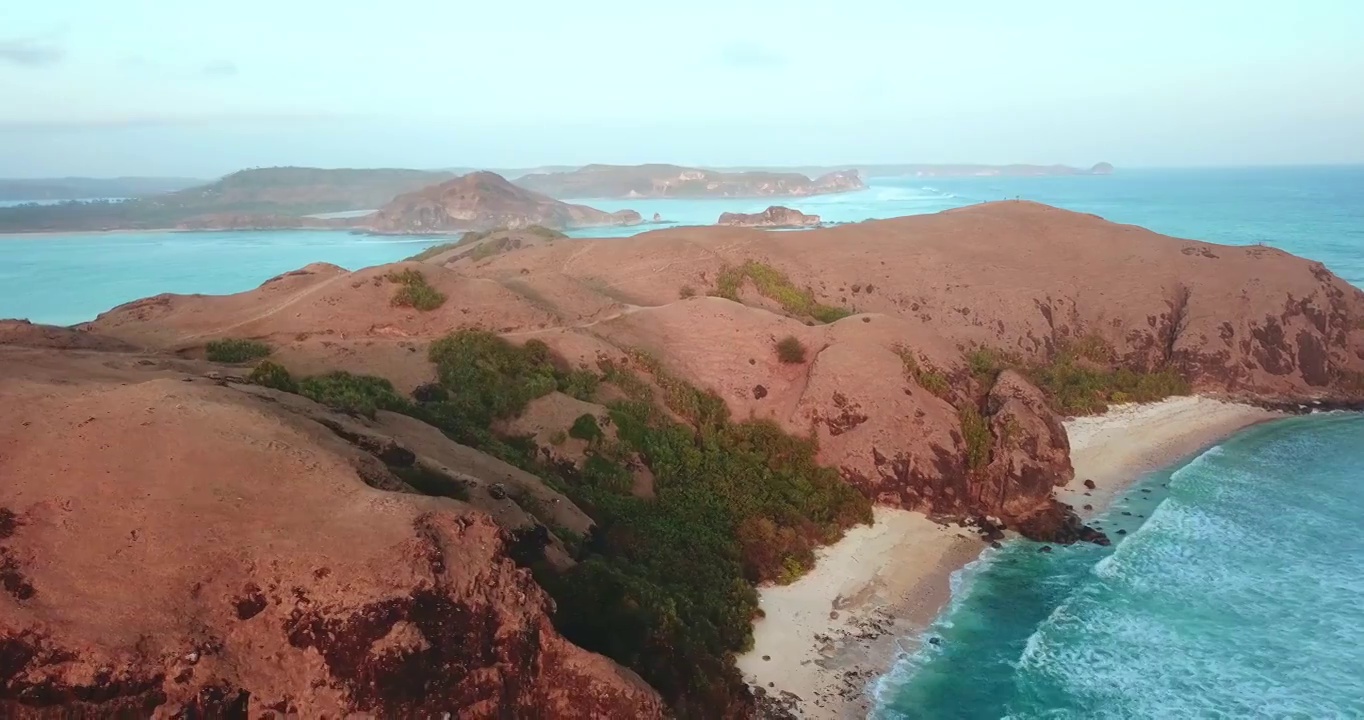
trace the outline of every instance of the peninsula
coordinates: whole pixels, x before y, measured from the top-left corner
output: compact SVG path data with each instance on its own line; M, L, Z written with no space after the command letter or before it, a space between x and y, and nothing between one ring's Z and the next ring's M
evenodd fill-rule
M474 717L537 712L565 718L752 717L775 698L750 683L768 657L735 658L759 637L804 638L770 588L796 587L824 554L824 572L866 574L857 546L909 559L922 581L896 584L935 612L940 574L1005 529L1052 542L1109 542L1068 501L1091 441L1074 442L1064 418L1102 413L1111 405L1195 394L1292 408L1364 405L1364 294L1320 265L1268 247L1230 247L1174 238L1031 202L995 202L929 215L778 234L736 227L674 228L623 239L573 240L534 227L475 234L402 263L359 270L312 264L233 296L161 295L122 305L75 329L0 323L0 569L1 713L426 716L465 708ZM466 222L465 212L446 212L462 186L452 185L393 206L396 225ZM857 578L820 575L811 596L819 613ZM812 696L799 714L827 714ZM936 533L966 536L946 545L927 539Z
M514 180L518 185L554 197L562 198L749 197L796 197L856 191L866 187L856 170L833 171L813 178L795 172L761 171L729 172L662 164L628 165L589 165L573 171L528 174Z

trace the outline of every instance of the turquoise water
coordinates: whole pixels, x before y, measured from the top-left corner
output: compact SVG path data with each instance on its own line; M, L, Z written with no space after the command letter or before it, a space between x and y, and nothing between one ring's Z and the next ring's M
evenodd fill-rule
M1032 542L1007 543L958 575L952 604L925 637L877 687L877 720L974 718L1364 718L1364 431L1364 415L1326 414L1283 420L1253 428L1182 465L1144 478L1103 519L1107 531L1126 528L1129 534L1112 548L1078 544L1043 555Z
M1204 170L1125 170L1108 177L998 178L872 178L868 189L854 193L777 201L837 223L933 212L989 200L1022 197L1149 227L1165 233L1234 244L1265 243L1317 259L1356 284L1364 283L1364 167ZM118 233L0 237L0 317L25 317L37 322L67 324L84 321L117 304L161 292L229 293L249 289L277 274L320 260L351 269L401 260L440 240L429 238L377 238L343 232L287 231L206 233ZM754 212L772 203L765 200L586 200L603 210L635 209L649 219L656 212L667 222L682 225L711 224L725 211ZM582 230L577 236L627 235L664 226Z

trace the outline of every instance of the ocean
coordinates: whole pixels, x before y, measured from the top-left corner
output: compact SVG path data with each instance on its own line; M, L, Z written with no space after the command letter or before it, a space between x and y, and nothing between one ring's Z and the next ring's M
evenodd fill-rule
M990 552L955 576L952 604L875 687L874 719L1024 719L1364 718L1364 443L1364 414L1329 413L1270 422L1250 429L1180 465L1145 476L1099 520L1106 530L1128 529L1128 534L1109 549L1084 543L1040 554L1037 543L1016 540Z
M1316 259L1359 286L1364 279L1364 167L1211 170L1122 170L1110 176L1018 178L872 178L864 191L807 198L669 200L577 200L605 210L633 209L650 219L657 212L667 224L583 230L575 236L624 236L661 227L712 224L722 212L755 212L780 203L837 223L933 212L991 200L1023 198L1099 215L1117 222L1139 224L1167 234L1232 244L1264 243ZM369 236L341 231L216 232L214 233L125 232L55 235L0 235L0 317L19 317L42 323L71 324L86 321L114 305L162 292L218 294L245 291L276 275L312 262L329 262L350 269L397 261L450 238Z
M1364 718L1364 415L1326 414L1278 421L1248 430L1184 463L1143 478L1099 521L1106 530L1128 529L1111 548L1077 544L1043 555L1030 541L1010 541L953 576L953 601L923 638L905 638L903 657L873 688L877 720L1096 718ZM996 178L873 178L864 192L782 200L583 200L606 211L629 208L677 225L710 224L724 211L754 212L778 202L838 223L923 213L1013 197L1040 201L1177 236L1241 245L1263 243L1318 260L1357 286L1364 286L1364 167L1203 170L1123 170L1106 177ZM85 321L115 304L160 292L225 293L246 290L277 274L320 260L353 269L403 259L445 238L389 238L323 231L0 236L0 315L62 325ZM621 236L656 227L610 229Z

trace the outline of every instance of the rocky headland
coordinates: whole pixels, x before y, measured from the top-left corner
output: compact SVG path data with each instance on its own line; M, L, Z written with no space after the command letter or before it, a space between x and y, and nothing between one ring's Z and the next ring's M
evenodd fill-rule
M750 197L805 196L861 190L866 187L856 170L833 171L814 178L798 173L771 171L720 171L661 164L632 165L589 165L573 171L529 174L515 180L518 185L553 197L566 198L693 197Z
M1266 247L1230 247L1179 239L1033 203L1004 201L922 216L786 233L727 227L667 229L618 240L574 240L537 228L478 233L407 262L356 271L314 264L233 296L161 295L120 306L70 331L15 323L0 329L0 386L13 401L0 410L0 470L17 481L0 488L0 542L8 598L0 595L0 641L24 661L0 682L0 709L187 709L211 695L252 711L437 713L479 718L547 702L568 717L657 716L660 701L630 675L636 671L680 717L750 717L759 706L732 661L750 643L759 583L793 583L813 566L816 548L886 511L916 511L942 522L966 522L993 538L1002 528L1052 542L1108 541L1055 493L1076 481L1065 417L1099 413L1112 404L1194 394L1262 402L1344 404L1364 400L1364 295L1319 264ZM393 222L450 223L424 200L405 203ZM401 679L431 678L420 698Z
M722 213L717 221L717 225L737 227L782 228L793 228L816 227L822 223L819 215L809 215L793 209L781 206L772 206L759 213Z

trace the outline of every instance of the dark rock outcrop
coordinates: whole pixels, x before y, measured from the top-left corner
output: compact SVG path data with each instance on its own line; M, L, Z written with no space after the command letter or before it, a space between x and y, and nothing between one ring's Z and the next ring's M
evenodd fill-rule
M821 218L817 215L809 215L793 209L781 206L772 206L761 212L749 214L727 212L720 215L717 224L721 225L742 227L784 228L813 227L821 225Z

